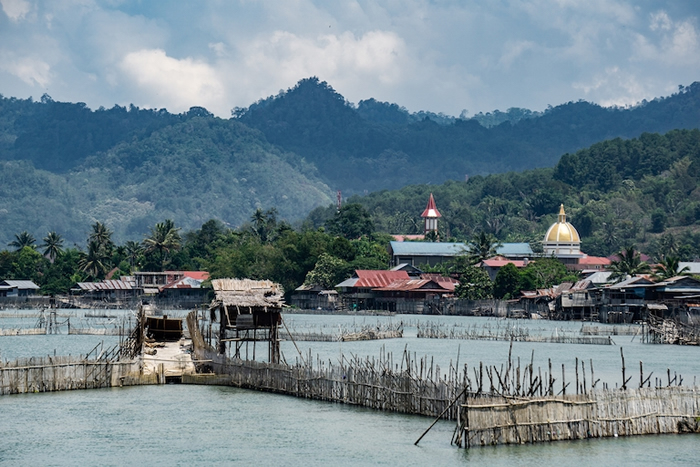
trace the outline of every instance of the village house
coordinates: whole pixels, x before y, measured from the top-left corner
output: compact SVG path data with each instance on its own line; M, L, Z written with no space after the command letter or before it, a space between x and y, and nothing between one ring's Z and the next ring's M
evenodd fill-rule
M27 297L37 295L38 291L41 288L30 280L9 280L0 281L0 297Z

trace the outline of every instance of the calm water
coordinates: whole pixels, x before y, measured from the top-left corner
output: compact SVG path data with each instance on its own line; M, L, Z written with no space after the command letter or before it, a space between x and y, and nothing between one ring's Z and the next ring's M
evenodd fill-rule
M0 397L0 465L68 465L83 464L116 465L149 463L157 465L249 463L289 465L459 465L466 461L491 465L573 465L590 464L621 465L658 464L697 465L700 454L700 435L675 435L562 442L548 444L460 450L448 444L455 425L451 422L439 422L417 447L412 444L433 421L428 418L377 412L372 410L224 387L167 385ZM508 342L415 339L415 322L437 322L439 318L418 316L369 317L286 315L285 320L290 329L301 331L321 330L327 334L338 328L404 321L404 339L346 343L297 343L306 355L310 349L314 357L337 362L339 355L378 356L381 349L394 353L397 364L405 348L419 357L428 354L445 369L459 355L460 365L501 364L507 359ZM534 350L536 364L545 368L549 357L560 371L562 363L573 368L574 358L593 359L596 376L614 387L620 380L620 345L624 347L628 372L638 371L639 359L643 360L645 373L665 374L667 367L683 374L686 382L700 374L699 348L643 345L629 336L615 337L616 346L515 343L512 353L528 363ZM57 335L0 337L0 356L5 360L22 356L85 353L101 341L118 342L115 337ZM520 322L474 318L441 317L438 321L458 326L522 325L542 334L580 330L580 323ZM33 327L35 320L0 318L0 327L17 327L17 320ZM283 343L282 349L288 362L298 353L291 343Z

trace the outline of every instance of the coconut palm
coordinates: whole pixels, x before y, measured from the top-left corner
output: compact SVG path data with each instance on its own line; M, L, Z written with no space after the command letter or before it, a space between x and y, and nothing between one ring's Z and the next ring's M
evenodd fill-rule
M690 270L688 266L681 268L679 266L680 258L675 256L669 256L660 261L654 268L654 272L653 276L655 280L665 280L677 276L686 275L690 275Z
M486 233L482 231L481 233L475 234L467 244L466 253L468 259L471 264L476 264L497 254L497 248L503 245L491 234Z
M131 268L133 271L137 263L139 256L143 253L143 249L140 243L132 240L126 242L125 247L125 252Z
M35 250L36 246L36 242L35 238L31 234L26 231L24 231L18 234L15 234L15 238L12 242L8 243L8 246L16 247L16 251L20 251L25 247L29 247Z
M81 253L78 265L81 271L89 275L91 278L96 279L103 275L107 270L108 266L107 265L108 256L105 251L104 247L95 240L90 240L88 243L88 249L87 253Z
M651 272L651 269L648 263L642 261L640 253L635 250L634 246L629 246L619 253L618 254L618 259L612 261L609 269L612 273L610 276L610 280L619 282L629 277L641 274L647 274Z
M161 270L164 270L168 254L179 249L181 245L180 228L176 228L172 220L166 219L163 223L156 223L155 227L150 229L150 235L145 238L143 242L145 252L148 253L158 252L161 263Z
M97 245L105 250L106 254L110 255L114 246L111 238L113 233L106 225L98 221L90 227L93 229L88 238L88 242L94 241Z
M43 244L39 246L44 249L43 255L49 258L52 264L57 257L63 253L62 247L64 241L60 234L59 234L54 231L50 231L47 235L43 240Z

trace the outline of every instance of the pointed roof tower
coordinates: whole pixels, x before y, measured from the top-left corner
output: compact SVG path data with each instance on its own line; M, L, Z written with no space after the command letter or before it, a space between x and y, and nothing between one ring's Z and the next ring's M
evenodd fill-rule
M434 232L437 236L438 232L438 218L442 217L437 209L432 192L425 210L420 216L425 219L424 228L424 234L426 235L431 232Z
M438 218L442 216L437 209L432 193L431 192L427 207L421 215L422 218Z

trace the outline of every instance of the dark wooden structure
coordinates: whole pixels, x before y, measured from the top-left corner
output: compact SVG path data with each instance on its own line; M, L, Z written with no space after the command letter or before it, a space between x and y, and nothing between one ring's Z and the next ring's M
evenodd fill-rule
M281 285L267 280L258 281L246 279L217 279L212 281L215 297L210 307L212 321L217 320L219 324L219 338L218 353L224 355L228 354L235 358L249 359L249 344L252 343L252 359L255 360L256 344L259 340L268 343L268 361L277 364L280 360L279 337L278 329L281 322L281 312L283 304L283 289ZM245 355L242 357L242 351L245 346Z

